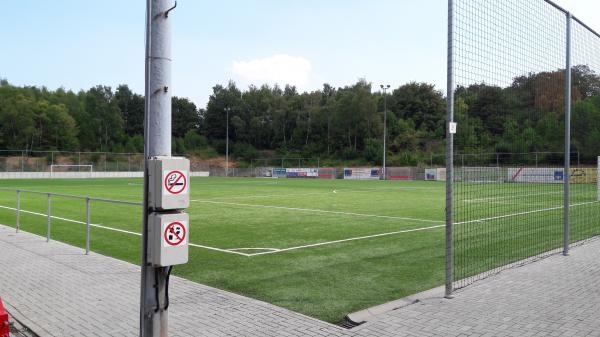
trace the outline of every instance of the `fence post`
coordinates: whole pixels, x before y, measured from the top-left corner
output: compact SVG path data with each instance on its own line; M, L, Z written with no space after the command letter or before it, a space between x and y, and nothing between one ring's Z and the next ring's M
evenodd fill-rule
M445 240L446 244L445 251L445 298L452 298L454 271L454 262L453 221L453 155L454 151L453 146L453 135L450 131L450 123L454 123L454 88L453 65L453 18L454 4L453 0L448 0L448 35L447 58L447 97L446 154L446 168L447 172L446 179L446 209Z
M21 191L19 190L17 190L17 196L16 215L16 232L18 233L20 229L20 209Z
M89 255L90 251L90 221L91 217L90 210L90 199L88 196L86 199L86 255Z
M564 207L563 214L564 218L563 239L563 255L567 256L569 252L570 236L570 162L571 146L570 142L571 114L571 28L572 18L571 13L567 12L566 15L566 57L565 80L565 138L564 161L564 171L563 175L564 191Z
M48 242L50 241L51 233L51 195L49 192L47 195L47 236L46 241Z

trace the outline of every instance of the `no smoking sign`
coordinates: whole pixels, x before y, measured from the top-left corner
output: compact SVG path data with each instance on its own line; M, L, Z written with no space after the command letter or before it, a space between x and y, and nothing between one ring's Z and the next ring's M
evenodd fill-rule
M187 171L173 170L168 170L163 172L163 182L164 186L163 193L165 195L176 195L183 194L187 193L188 189L188 185L187 181L188 179L187 175Z

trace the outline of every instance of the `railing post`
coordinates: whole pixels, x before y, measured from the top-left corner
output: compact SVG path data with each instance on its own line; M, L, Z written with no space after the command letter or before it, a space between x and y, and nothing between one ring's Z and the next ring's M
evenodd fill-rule
M49 192L47 195L47 238L46 238L48 243L50 241L51 233L51 195Z
M18 233L20 229L20 209L21 191L19 190L17 190L17 196L16 215L16 232Z
M89 255L90 251L90 221L91 217L90 210L90 199L88 196L86 199L86 255Z

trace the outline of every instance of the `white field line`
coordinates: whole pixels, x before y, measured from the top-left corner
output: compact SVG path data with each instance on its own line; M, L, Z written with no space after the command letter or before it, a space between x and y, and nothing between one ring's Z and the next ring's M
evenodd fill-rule
M523 215L538 213L546 211L558 210L563 209L563 206L558 206L554 207L535 210L516 213L498 216L479 219L460 222L456 222L453 224L457 225L473 223L482 222L493 220L501 219L511 217ZM598 201L592 201L590 202L586 202L574 204L570 205L570 207L574 207L586 205L600 202Z
M465 202L471 202L486 201L490 200L495 201L493 200L510 199L537 196L555 194L561 194L564 192L560 191L556 191L554 192L536 193L532 194L510 195L506 196L490 197L478 198L466 199L462 201Z
M208 200L231 199L242 199L265 198L273 198L293 196L300 196L321 195L333 193L330 191L326 192L303 193L293 194L281 194L259 195L253 195L239 196L231 197L227 196L217 197L213 197L206 199L202 199L204 200ZM335 191L332 192L335 193Z
M437 225L435 226L425 227L405 230L383 233L370 235L337 240L318 243L305 245L286 248L270 251L248 254L251 257L255 256L271 254L284 252L301 249L321 246L353 241L368 239L372 238L388 236L406 233L435 229L440 228L446 225Z
M265 248L255 247L257 248L251 247L247 247L249 248L236 248L228 249L228 251L232 252L236 251L245 250L257 250L274 251L278 251L281 249L275 248Z
M238 252L234 250L229 250L212 247L203 245L195 244L190 242L189 245L195 247L200 248L227 253L240 255L245 256L249 256L249 254ZM98 224L94 224L90 223L90 226L107 230L128 234L132 235L141 236L141 233L105 226ZM69 222L80 224L86 224L85 222L66 218L55 216L51 216L51 218L64 221ZM20 212L40 216L47 217L47 214L30 211L21 209ZM16 208L4 206L0 206L0 208L12 210L16 211Z
M400 234L421 231L430 230L445 227L446 224L389 232L330 241L279 249L277 248L249 248L251 247L242 248L222 249L200 245L190 243L191 246L249 257L278 253L295 250L354 241ZM537 213L547 211L562 209L563 206L554 207L499 216L454 223L456 225L482 222L522 215ZM141 235L138 233L132 232L113 228L94 224L90 226L136 235ZM600 201L591 201L570 205L570 207L575 207L596 203ZM252 253L243 253L238 251L240 250L268 250L264 252ZM84 222L51 216L54 218L77 223L84 224ZM21 210L21 212L29 213L43 216L47 216L46 214L33 212L29 211ZM16 210L15 208L3 206L1 208ZM253 207L258 205L249 205ZM278 206L272 206L278 208ZM441 223L441 221L436 222Z
M331 241L293 247L278 249L274 249L270 251L248 254L250 257L278 253L306 248L321 246L365 239L400 234L404 233L428 230L445 227L445 223L444 225L439 225L406 230L378 234ZM560 206L561 207L556 207L531 211L518 213L495 217L487 218L455 223L455 225L477 222L482 222L497 219L540 212L561 209L564 207ZM593 201L591 202L587 202L570 205L570 207L575 207L600 202L598 201Z
M394 192L408 190L441 190L444 188L430 187L425 187L413 186L415 187L407 186L402 186L398 187L390 187L368 188L345 188L343 187L334 189L339 192L344 192L348 191L353 192Z
M343 215L351 216L368 217L412 221L432 223L444 223L444 221L431 220L427 219L422 219L403 217L370 214L356 213L352 212L332 211L327 210L315 209L300 208L279 206L267 205L246 204L240 203L225 202L208 200L203 200L198 199L189 201L195 202L217 204L246 207L277 209L292 211L306 212L321 213Z

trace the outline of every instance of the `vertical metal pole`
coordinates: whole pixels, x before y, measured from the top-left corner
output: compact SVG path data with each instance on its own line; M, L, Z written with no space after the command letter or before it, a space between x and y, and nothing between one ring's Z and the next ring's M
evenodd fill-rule
M21 158L21 172L24 172L24 151L22 151Z
M228 161L229 155L229 107L227 107L226 110L226 169L225 176L227 177L229 174L229 159Z
M445 298L452 298L454 271L454 262L453 221L453 181L454 177L453 170L453 135L450 131L449 123L454 122L454 88L453 65L453 17L454 5L453 0L448 0L448 38L447 61L447 97L446 154L446 218L445 237L446 245L445 254L446 258L445 275Z
M571 123L571 42L571 28L572 18L571 13L566 13L566 57L565 80L565 138L564 161L564 172L563 176L564 188L564 200L563 222L564 226L563 239L563 255L567 256L569 252L570 236L570 152L571 145L570 141Z
M88 196L86 199L86 255L89 255L90 251L90 227L91 221L90 223L91 218L90 207L90 199Z
M17 196L16 215L16 232L18 233L20 229L20 211L21 195L21 191L19 190L17 190Z
M384 120L383 141L383 173L382 171L383 176L383 180L386 180L386 149L387 127L387 91L386 93L387 88L383 86L384 96Z
M144 153L145 159L142 246L140 317L140 337L166 337L168 333L168 312L166 307L166 288L167 268L154 266L148 262L149 251L152 247L148 244L149 234L148 216L152 211L148 205L149 180L148 173L148 159L158 156L171 156L171 28L169 10L175 7L172 0L147 0L146 16L145 105L144 138Z
M48 243L50 241L51 233L51 195L49 192L47 195L47 238L46 238Z

